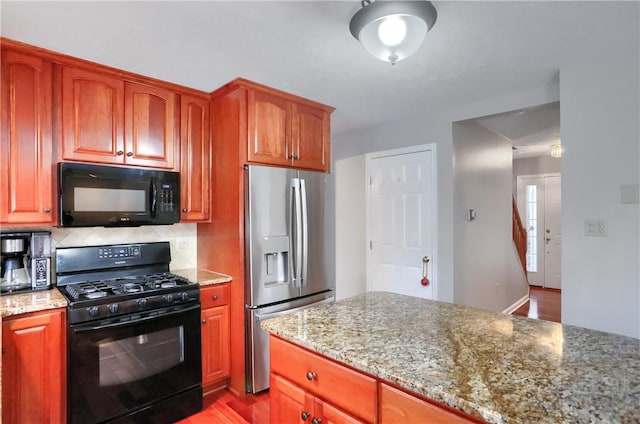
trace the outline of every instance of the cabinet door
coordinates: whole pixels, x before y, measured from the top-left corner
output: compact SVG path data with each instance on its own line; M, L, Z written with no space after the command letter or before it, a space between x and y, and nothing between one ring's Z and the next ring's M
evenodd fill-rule
M122 164L124 159L124 81L97 73L68 67L64 67L62 71L62 127L63 131L62 158L66 160L73 160L114 164Z
M248 133L247 160L251 162L285 166L291 166L293 154L290 150L290 102L276 95L255 90L248 90Z
M230 359L229 356L229 305L206 309L201 311L202 323L202 355L203 377L203 385L213 383L229 376Z
M0 172L0 224L23 224L38 223L49 224L53 223L52 162L52 69L51 64L38 58L11 51L2 51L1 104L1 127L0 153L2 166Z
M205 222L209 220L210 193L209 189L210 173L210 143L209 120L209 99L182 94L181 99L181 119L180 123L181 133L181 203L182 207L181 216L181 222Z
M276 374L271 374L270 379L269 398L270 396L270 423L298 423L298 424L311 423L314 418L316 418L314 408L314 397L306 392L301 388Z
M2 369L3 373L2 408L2 421L8 423L65 423L66 351L64 311L57 310L20 318L5 320L2 324Z
M329 114L323 110L302 104L292 104L292 147L294 158L293 167L314 170L325 171L329 171L330 151L330 121Z
M417 422L421 422L437 424L456 424L471 423L475 421L467 419L444 408L430 403L385 384L380 384L380 417L379 422L382 424L396 424Z
M166 89L134 83L126 83L125 91L125 164L174 169L176 165L175 161L177 144L176 139L176 93Z
M355 418L327 403L320 400L316 400L315 409L315 415L321 418L321 424L362 424L366 421L362 421Z

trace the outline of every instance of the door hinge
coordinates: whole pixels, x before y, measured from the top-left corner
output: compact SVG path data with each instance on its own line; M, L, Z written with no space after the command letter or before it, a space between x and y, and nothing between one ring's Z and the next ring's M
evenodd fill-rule
M372 176L370 176L369 179L369 184L371 187L372 183Z
M370 240L369 245L370 250L374 249L373 248L373 244L372 240Z

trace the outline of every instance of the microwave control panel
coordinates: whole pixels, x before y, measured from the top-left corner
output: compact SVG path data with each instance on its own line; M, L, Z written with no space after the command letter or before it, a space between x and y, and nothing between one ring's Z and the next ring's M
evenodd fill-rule
M176 191L173 184L164 182L160 184L159 195L159 202L158 207L160 212L165 211L172 212L177 210L176 195Z

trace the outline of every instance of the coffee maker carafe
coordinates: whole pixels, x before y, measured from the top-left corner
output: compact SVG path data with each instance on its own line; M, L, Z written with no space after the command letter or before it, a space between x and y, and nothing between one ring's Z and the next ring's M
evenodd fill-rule
M0 292L9 293L33 290L47 289L51 287L50 276L50 255L51 245L49 232L8 233L0 233L0 254L1 258L0 283Z

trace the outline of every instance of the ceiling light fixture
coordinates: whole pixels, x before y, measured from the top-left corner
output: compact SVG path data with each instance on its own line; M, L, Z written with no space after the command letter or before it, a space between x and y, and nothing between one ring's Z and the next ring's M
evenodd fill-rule
M422 0L416 1L387 1L361 0L362 8L352 18L349 25L352 35L361 42L367 51L376 58L389 62L393 65L397 62L406 58L415 52L421 45L427 32L434 26L437 16L437 12L431 2Z
M562 149L561 144L553 144L552 146L551 144L550 156L556 158L561 158L562 154Z

